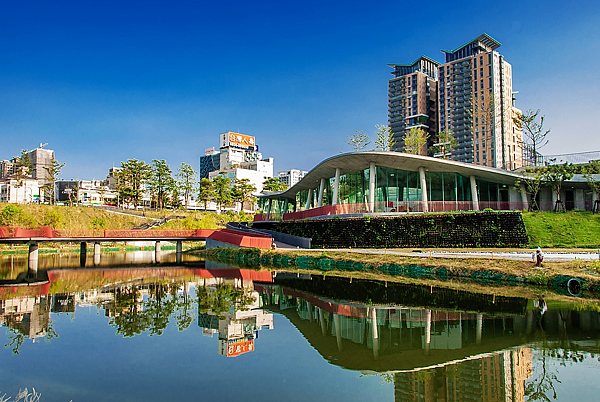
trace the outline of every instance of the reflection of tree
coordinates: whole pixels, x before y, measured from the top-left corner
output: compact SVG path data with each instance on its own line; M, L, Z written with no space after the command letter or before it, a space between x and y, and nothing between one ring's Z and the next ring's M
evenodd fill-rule
M194 319L193 310L192 312L193 303L193 299L189 298L187 284L184 284L184 290L182 294L178 296L177 292L172 292L172 297L176 297L176 303L175 322L177 327L180 332L186 329L190 326Z
M550 356L549 349L543 349L541 359L541 374L535 378L533 378L531 382L526 383L525 388L525 396L527 396L529 401L534 401L541 400L549 402L551 400L547 395L548 392L552 391L552 399L556 399L557 395L555 388L555 382L561 383L554 371L546 367L546 356Z
M108 322L117 328L117 333L125 337L131 337L148 331L150 335L161 335L167 327L172 315L178 329L182 331L188 328L193 321L192 306L193 300L188 297L186 286L182 295L178 291L181 284L176 283L168 285L159 283L148 286L148 296L139 302L140 289L137 285L115 290L114 307L117 314Z
M116 311L116 316L111 319L109 323L117 328L117 333L125 337L131 337L135 335L140 334L148 327L146 315L139 309L137 300L139 293L137 286L121 288L115 290L114 299L114 307Z
M198 307L199 313L206 313L210 311L221 319L224 319L224 314L230 311L232 307L237 311L243 311L248 310L248 306L252 304L255 300L248 288L237 288L230 284L222 283L216 285L212 290L205 287L196 287L196 293L198 300Z
M557 395L555 387L555 382L561 383L557 376L557 370L551 370L547 365L546 358L552 356L556 351L556 349L551 347L549 344L543 323L543 315L536 311L534 313L536 317L539 329L536 333L540 342L541 362L541 370L538 376L533 378L525 384L525 394L528 398L528 400L535 401L539 400L546 401L552 400L547 395L550 391L552 394L552 399L556 399Z

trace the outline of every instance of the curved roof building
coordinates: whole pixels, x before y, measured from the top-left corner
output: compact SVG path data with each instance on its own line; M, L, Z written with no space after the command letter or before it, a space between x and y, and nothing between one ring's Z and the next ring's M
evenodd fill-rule
M259 202L265 214L256 216L255 220L299 219L319 216L374 213L395 213L481 210L487 208L499 210L527 209L529 205L528 194L513 186L521 176L517 173L495 168L423 156L390 151L369 151L342 154L325 159L305 175L303 179L286 191L266 194L260 197ZM577 175L566 184L563 191L567 209L587 209L586 199L594 200L585 179ZM543 209L551 209L554 201L551 190L540 191L538 203Z

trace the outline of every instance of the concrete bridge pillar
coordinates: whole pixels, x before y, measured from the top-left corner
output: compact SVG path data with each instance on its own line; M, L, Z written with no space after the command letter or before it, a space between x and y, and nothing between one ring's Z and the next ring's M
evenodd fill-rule
M160 263L160 254L161 250L160 241L156 241L155 246L155 261L156 263Z
M38 244L34 242L29 244L29 245L28 268L30 272L35 272L37 275L38 263Z
M180 240L179 239L176 243L176 263L179 264L181 263L182 255L182 241Z
M95 242L94 245L94 266L98 266L100 263L100 255L101 249L100 244L99 242Z
M84 267L86 266L87 252L87 242L81 242L80 245L80 267Z

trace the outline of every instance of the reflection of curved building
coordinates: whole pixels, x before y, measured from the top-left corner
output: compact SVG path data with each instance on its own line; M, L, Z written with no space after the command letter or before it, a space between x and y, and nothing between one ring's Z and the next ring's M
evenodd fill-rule
M301 287L324 288L327 297L285 286L255 285L260 294L261 306L286 316L323 358L332 364L366 373L378 373L393 382L397 401L525 401L525 381L532 375L532 352L528 345L544 342L542 347L600 352L600 314L594 311L548 310L543 314L524 298L504 298L501 308L516 311L498 315L482 302L483 312L470 312L451 310L451 305L442 310L428 308L378 304L368 305L358 302L340 302L335 296L336 278L320 279L314 276ZM355 282L351 284L346 283L341 293L353 293ZM460 302L461 295L456 294L455 304ZM476 297L465 292L464 297ZM431 288L432 294L438 291Z

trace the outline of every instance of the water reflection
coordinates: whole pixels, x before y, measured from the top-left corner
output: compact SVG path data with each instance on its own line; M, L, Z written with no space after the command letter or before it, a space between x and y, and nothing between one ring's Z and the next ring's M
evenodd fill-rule
M203 336L214 338L216 354L229 357L238 357L256 351L256 343L262 330L275 334L274 315L284 316L328 364L371 376L378 376L382 384L392 384L395 401L500 401L549 400L567 396L561 382L569 375L565 368L585 363L598 370L597 354L600 350L600 314L594 310L582 310L574 304L543 303L518 297L503 297L439 288L341 278L228 268L204 269L194 263L176 268L166 266L100 269L55 269L46 272L47 284L5 288L11 292L0 292L0 322L8 329L4 345L17 355L24 346L24 340L45 340L51 344L59 342L54 322L61 314L73 314L81 307L96 307L119 337L136 338L141 335L158 336L165 334L170 324L179 332L191 329L195 321ZM269 349L270 344L263 344L260 349Z

